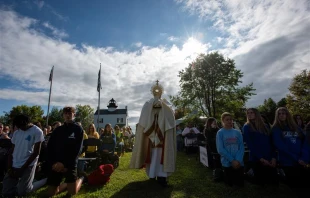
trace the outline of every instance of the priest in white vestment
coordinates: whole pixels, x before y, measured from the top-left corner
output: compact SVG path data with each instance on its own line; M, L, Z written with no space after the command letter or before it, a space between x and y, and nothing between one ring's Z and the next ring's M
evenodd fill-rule
M138 125L136 130L134 147L130 164L130 168L137 168L137 169L145 167L148 178L155 179L163 186L167 186L167 177L175 171L176 161L176 138L175 119L173 111L168 105L166 100L161 98L163 91L162 87L158 82L152 88L152 92L154 97L145 103L142 109Z

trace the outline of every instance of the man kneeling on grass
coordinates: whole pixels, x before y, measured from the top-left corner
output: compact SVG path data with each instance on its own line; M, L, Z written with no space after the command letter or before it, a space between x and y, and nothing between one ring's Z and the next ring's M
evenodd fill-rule
M8 171L5 176L3 182L2 196L6 197L24 196L33 190L33 181L34 177L39 154L40 152L41 144L44 140L43 133L41 129L34 125L30 123L29 117L24 115L19 115L14 118L13 124L19 129L13 133L12 141L12 148L9 156L8 163Z
M49 170L47 182L48 186L48 196L51 197L67 189L69 195L74 195L78 193L83 182L83 178L77 178L77 167L78 157L81 151L83 139L83 129L78 124L74 122L75 110L72 106L63 108L64 125L57 127L53 132L50 138L47 146L48 152L48 160ZM65 183L60 184L63 178L65 178Z

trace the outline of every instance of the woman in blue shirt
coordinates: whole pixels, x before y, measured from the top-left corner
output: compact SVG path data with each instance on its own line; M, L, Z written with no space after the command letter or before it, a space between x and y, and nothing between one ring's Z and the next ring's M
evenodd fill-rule
M252 167L254 173L254 177L256 184L261 185L267 184L278 185L278 177L276 167L276 153L274 148L272 144L270 129L264 122L258 110L254 108L250 108L246 110L247 119L247 123L243 126L244 138L246 143L250 151L250 156L249 161Z
M222 114L221 119L223 126L223 128L218 131L216 137L216 144L217 150L221 157L221 162L224 172L224 182L229 186L237 185L235 186L244 187L244 176L243 178L244 172L243 168L244 166L243 160L244 152L244 147L243 138L241 132L233 128L233 122L232 117L230 113L226 112Z
M102 151L105 153L113 153L114 155L116 143L116 137L114 133L112 133L112 129L111 124L106 124L105 127L104 132L101 134L100 139L102 142Z
M275 119L274 123L272 127L272 133L273 143L278 151L278 156L279 164L283 170L285 174L288 185L293 189L299 189L295 192L300 192L307 187L309 187L306 181L307 181L305 177L306 173L306 167L309 161L309 147L306 143L305 139L305 135L302 131L297 125L294 121L292 116L286 108L282 107L278 108L275 114Z

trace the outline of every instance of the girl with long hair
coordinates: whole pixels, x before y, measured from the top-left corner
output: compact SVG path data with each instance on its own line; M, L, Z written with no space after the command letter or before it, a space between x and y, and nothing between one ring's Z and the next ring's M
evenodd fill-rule
M211 152L217 152L216 147L216 135L219 129L217 122L215 118L210 117L210 118L207 119L206 124L204 130L204 134L206 138L207 142L208 150L209 148Z
M299 189L295 192L301 193L305 187L309 187L306 181L305 175L306 171L305 167L309 161L309 146L306 144L304 132L301 130L295 122L290 112L285 107L281 107L276 110L275 119L272 128L272 133L273 143L275 147L278 151L278 156L279 164L283 170L285 174L288 185L293 189Z
M303 130L305 129L305 125L301 116L299 115L294 115L293 117L295 122L298 126L299 127Z
M88 140L89 139L93 138L95 139L99 139L99 134L96 130L96 128L94 124L92 124L94 123L90 124L88 128L86 133L87 133ZM94 156L94 152L96 152L98 148L96 147L98 146L88 146L87 148L86 155L87 157L91 157Z
M243 138L241 132L233 128L233 122L232 115L226 112L222 114L221 119L223 127L217 132L216 137L216 145L218 153L221 155L221 162L224 172L224 179L225 183L229 186L237 185L239 187L244 187L244 168L243 170L244 164L243 160L244 152L244 147Z
M116 143L116 138L115 134L114 134L112 129L111 124L106 124L104 130L103 134L101 134L100 139L101 139L103 144L102 147L102 151L106 153L113 153L114 155Z
M267 126L258 110L254 108L250 108L246 110L247 121L243 127L244 137L246 143L250 151L250 155L249 160L254 173L254 177L256 184L260 185L271 184L276 186L279 184L278 179L276 165L276 153L274 148L272 145L271 135L269 126Z
M209 164L211 168L216 168L218 167L218 163L216 163L216 160L213 160L213 156L212 153L217 153L216 144L216 135L219 129L216 119L212 117L211 117L207 119L203 133L206 138L206 146L208 154Z

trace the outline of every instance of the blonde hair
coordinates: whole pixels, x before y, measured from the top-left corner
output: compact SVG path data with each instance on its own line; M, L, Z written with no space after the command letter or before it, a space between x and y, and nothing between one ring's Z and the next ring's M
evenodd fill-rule
M281 107L276 110L274 122L272 126L273 127L279 127L282 131L285 130L285 124L291 130L298 133L299 137L303 137L303 135L301 131L300 131L298 126L295 122L292 115L291 114L286 107ZM286 114L286 119L285 123L281 122L279 119L279 113L280 111L284 111Z
M224 128L225 126L223 120L227 117L231 117L232 119L232 115L228 112L224 112L221 116L221 121Z
M270 135L268 134L270 134L270 130L266 127L266 125L263 120L260 113L257 109L253 108L250 108L246 110L246 114L250 110L254 112L255 116L254 122L252 122L248 119L248 118L247 116L247 120L246 124L249 124L254 131L256 131ZM253 124L254 123L254 126Z
M94 123L90 124L87 131L87 135L93 135L97 132L96 129L95 125L93 124ZM95 128L94 129L94 130L92 133L90 130L91 127Z
M230 116L228 117L232 117L232 115L228 112L224 112L221 116L221 120L223 123L224 118Z

